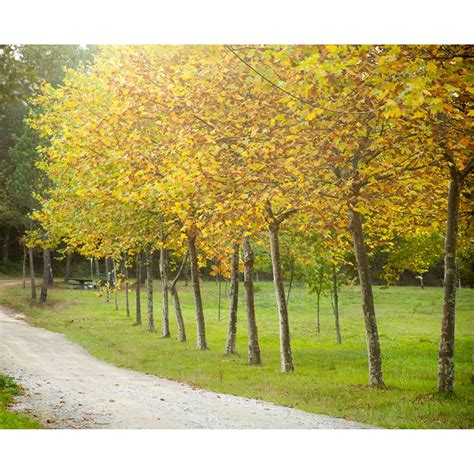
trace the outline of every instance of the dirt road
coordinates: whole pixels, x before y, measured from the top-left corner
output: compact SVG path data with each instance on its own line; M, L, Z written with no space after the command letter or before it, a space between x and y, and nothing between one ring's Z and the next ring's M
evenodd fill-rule
M15 410L28 412L42 421L46 427L55 428L370 428L367 425L279 406L270 403L195 389L185 384L113 366L94 358L80 346L67 340L63 335L32 326L26 323L23 315L0 306L0 372L13 376L26 390L26 394L18 399Z

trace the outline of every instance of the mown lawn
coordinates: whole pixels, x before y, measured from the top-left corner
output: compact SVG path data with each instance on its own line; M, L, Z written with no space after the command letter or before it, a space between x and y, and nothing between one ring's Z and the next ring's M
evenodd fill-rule
M436 394L437 374L437 344L440 325L442 288L393 287L385 290L374 286L386 389L379 390L367 388L367 360L363 322L358 287L347 287L342 290L340 301L343 344L337 346L330 300L326 299L322 303L321 334L317 334L315 322L315 297L299 286L293 290L289 308L295 373L281 374L279 370L278 323L272 282L257 282L256 306L263 365L259 367L247 366L245 306L241 297L237 346L239 356L223 356L227 326L227 298L224 302L221 321L217 320L217 285L207 281L203 289L209 351L195 350L195 324L191 286L179 286L188 337L186 345L176 342L176 324L171 317L172 339L160 338L161 302L156 281L155 315L157 332L152 334L146 331L146 324L140 327L133 326L134 318L126 319L123 291L119 292L120 310L115 312L113 302L107 303L93 291L71 290L60 284L50 290L48 303L44 306L29 303L29 288L13 287L0 289L0 301L28 314L33 324L65 334L97 357L118 365L190 383L206 389L261 399L314 412L352 419L371 424L394 428L474 428L474 385L471 380L474 326L474 289L464 289L458 298L456 332L456 394L451 398ZM133 309L135 295L131 291L130 296ZM240 289L243 298L243 285Z
M26 415L9 411L8 408L14 401L14 397L21 394L21 390L10 376L0 374L0 429L27 429L40 428L40 425L34 420L33 420Z

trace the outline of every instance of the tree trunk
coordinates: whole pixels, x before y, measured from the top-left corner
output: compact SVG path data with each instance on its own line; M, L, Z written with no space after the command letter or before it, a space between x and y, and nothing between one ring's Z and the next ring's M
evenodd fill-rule
M64 283L69 283L70 274L71 274L72 255L73 254L68 252L66 256L66 261L64 279Z
M362 217L358 211L350 210L350 227L353 243L361 289L362 303L366 333L368 354L369 374L369 385L375 387L384 387L382 368L382 360L378 332L376 320L370 273L367 253L362 225Z
M332 290L333 310L335 319L336 337L337 344L341 344L342 342L339 319L339 303L337 277L336 267L334 264L332 267L333 286Z
M105 259L105 263L106 283L106 302L109 303L110 301L110 264L109 266L110 261L108 257L106 257Z
M254 297L253 272L255 258L250 243L249 238L245 237L243 242L244 264L244 283L246 294L246 306L248 335L248 363L251 365L257 365L261 364L261 357L258 336L258 332L256 323Z
M184 322L178 294L176 287L177 282L185 267L188 258L188 254L187 252L175 277L172 281L169 288L173 299L173 303L177 322L178 330L178 342L186 342L186 336Z
M169 318L169 310L168 291L169 287L168 282L168 259L167 250L161 246L160 251L160 272L162 292L162 337L170 337Z
M25 245L23 242L23 252L22 269L23 287L25 290L26 286L26 266L27 254Z
M269 231L274 284L277 303L278 305L280 329L280 346L281 372L289 372L294 370L290 340L290 334L287 308L283 281L279 243L279 224L273 221L269 226Z
M439 342L438 365L438 392L449 393L454 391L454 355L455 333L455 308L456 286L456 258L459 206L462 183L459 172L451 167L450 172L450 179L448 195L448 201L446 231L445 240L444 279L443 288L444 292L443 305L443 314L441 324L441 333Z
M31 280L31 298L36 301L36 286L35 282L34 261L34 250L31 248L28 249L29 259L30 276Z
M150 252L146 250L145 256L146 260L147 282L147 327L150 332L154 332L155 328L154 326L153 303L153 285L152 262L152 256Z
M222 279L220 274L217 275L218 283L218 319L219 323L221 319L221 311L222 291Z
M94 276L93 263L93 259L90 259L90 271L91 281L94 282Z
M320 291L316 292L317 298L317 329L318 335L320 332Z
M237 319L238 311L238 296L239 262L239 244L236 242L233 246L233 252L231 260L231 281L230 298L229 315L228 328L225 355L235 354L236 350Z
M140 251L137 255L136 260L136 321L135 325L141 325L142 321L141 320L141 306L140 283L140 279L141 257L141 253Z
M119 311L118 300L118 282L116 265L115 260L112 260L113 281L114 283L114 294L115 310Z
M196 313L197 327L197 349L202 350L208 349L207 348L205 329L205 322L202 303L199 278L199 271L196 244L196 236L188 236L188 244L190 263L192 286L193 284L194 300Z
M3 261L5 261L5 263L8 259L9 253L10 233L11 229L9 225L6 230L3 248Z
M291 264L290 277L288 289L286 303L288 308L290 297L291 291L293 283L294 275L294 258L291 259Z
M123 265L123 272L125 288L125 296L126 316L130 318L130 313L129 292L129 288L128 273L128 269L126 265L126 262L124 260Z
M186 342L186 336L184 322L181 309L180 302L177 290L174 284L170 289L171 296L172 296L175 313L177 322L178 330L178 342Z
M43 248L43 276L40 297L40 302L45 303L47 299L47 295L49 283L50 271L50 248Z

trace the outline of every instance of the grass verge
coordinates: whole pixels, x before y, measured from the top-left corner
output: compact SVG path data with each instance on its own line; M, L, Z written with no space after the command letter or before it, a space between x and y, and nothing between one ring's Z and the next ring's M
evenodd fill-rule
M27 429L40 428L40 424L26 415L14 412L8 410L8 408L14 401L14 397L21 394L21 389L10 376L0 375L0 429Z

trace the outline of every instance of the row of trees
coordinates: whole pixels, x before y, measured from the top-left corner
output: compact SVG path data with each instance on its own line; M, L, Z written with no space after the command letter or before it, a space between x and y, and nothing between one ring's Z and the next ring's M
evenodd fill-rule
M61 87L45 84L33 103L37 112L29 124L45 139L40 166L50 183L39 198L42 208L33 215L42 227L30 233L30 244L48 248L61 245L90 258L108 258L127 266L143 257L148 269L148 328L154 330L150 255L159 251L163 301L163 336L169 336L168 293L172 294L182 341L185 337L176 284L180 272L170 275L169 260L189 260L196 313L197 349L207 349L204 314L199 279L200 268L208 259L217 262L216 271L231 277L231 298L226 353L235 353L239 260L243 261L249 341L249 363L261 363L253 291L254 256L251 246L268 239L279 319L281 371L294 371L287 300L282 275L281 244L285 238L295 263L308 267L308 284L320 295L323 268L328 268L337 290L337 269L354 255L361 291L368 350L369 385L383 387L382 359L369 267L369 251L381 248L401 254L396 240L415 241L439 234L446 220L444 302L439 351L439 391L448 392L454 389L454 337L457 242L461 207L469 211L469 195L463 194L472 169L472 92L470 70L473 53L470 47L446 46L199 46L151 46L102 48L92 66L68 71ZM469 230L462 220L464 235Z

